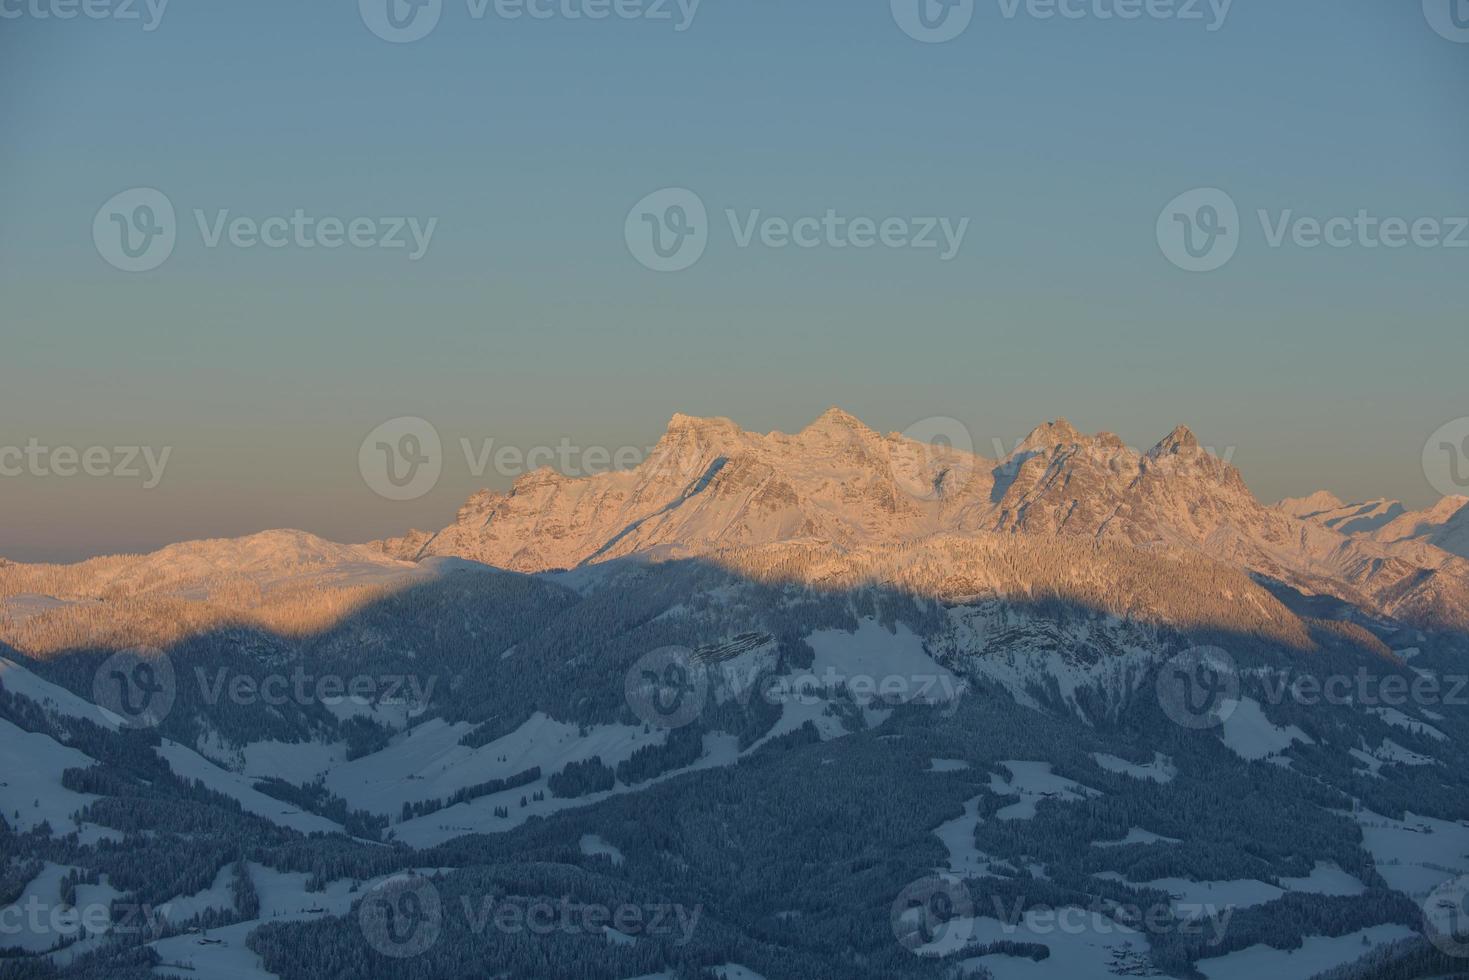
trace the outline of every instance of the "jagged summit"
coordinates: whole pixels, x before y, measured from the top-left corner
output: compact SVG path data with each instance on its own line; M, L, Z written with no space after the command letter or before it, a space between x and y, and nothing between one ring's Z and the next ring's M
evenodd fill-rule
M1053 447L1078 444L1085 441L1085 437L1065 418L1058 418L1036 427L1017 447L1016 453L1035 451L1046 451Z
M882 437L848 412L833 407L795 434L747 432L728 419L676 415L651 456L637 469L573 480L536 474L518 481L512 494L476 494L455 523L431 536L415 534L378 545L388 555L416 559L431 555L457 556L523 572L567 568L635 555L696 556L789 544L836 549L898 548L941 535L1017 534L1075 538L1148 549L1163 547L1198 552L1311 593L1338 595L1352 602L1376 596L1376 612L1469 619L1469 570L1441 548L1414 539L1397 543L1349 534L1286 507L1261 505L1233 466L1209 452L1187 426L1180 426L1144 454L1109 433L1086 437L1064 418L1041 424L1002 462L894 435ZM1460 540L1452 528L1437 533L1440 540Z
M1191 430L1181 425L1145 454L1127 447L1114 435L1085 436L1063 418L1038 426L1014 453L1000 461L898 435L880 436L851 414L834 407L795 434L747 432L729 419L674 415L658 444L637 468L574 478L545 467L518 477L508 491L482 490L471 495L448 527L359 546L335 544L301 532L277 531L234 540L189 542L96 569L98 575L146 576L166 588L186 588L224 572L266 583L339 573L351 580L400 576L428 558L457 558L524 573L567 569L635 556L654 558L725 556L769 549L798 548L839 555L871 550L916 554L933 541L953 537L974 540L1013 535L1135 549L1142 564L1160 551L1189 551L1311 594L1332 595L1377 614L1422 623L1469 623L1469 498L1451 498L1413 515L1394 502L1343 505L1328 493L1265 507L1253 496L1236 469L1201 446Z
M1149 451L1148 456L1153 459L1157 459L1171 455L1176 455L1199 448L1198 439L1189 427L1185 425L1179 425Z

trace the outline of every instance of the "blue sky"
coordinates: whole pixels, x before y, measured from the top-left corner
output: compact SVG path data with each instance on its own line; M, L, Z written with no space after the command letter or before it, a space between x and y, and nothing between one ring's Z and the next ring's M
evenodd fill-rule
M448 464L435 490L409 503L384 500L363 485L357 449L370 429L397 416L423 416L453 443L648 445L674 412L729 416L751 429L795 429L836 403L886 432L938 415L962 420L984 453L1056 415L1145 447L1182 421L1231 457L1265 499L1327 487L1346 497L1391 495L1422 505L1435 497L1419 462L1425 439L1444 421L1465 415L1469 249L1270 246L1255 213L1443 220L1469 214L1468 46L1435 33L1417 0L1236 0L1216 31L1207 2L1201 20L1098 18L1118 0L1085 0L1079 20L1005 13L1010 0L977 0L969 29L944 44L919 43L899 29L888 0L703 1L687 30L650 18L568 19L559 6L550 19L473 17L465 0L445 0L435 30L415 43L388 43L367 30L358 3L169 4L151 32L139 20L37 17L59 0L4 0L0 31L0 206L1 445L172 447L165 479L152 490L124 477L4 476L0 555L53 560L288 525L351 541L446 523L469 490L509 479ZM930 250L738 247L726 210L740 216L970 219L960 252L947 262ZM209 217L438 218L429 249L415 262L401 249L206 246L193 211ZM669 186L691 189L709 209L708 251L684 272L653 273L636 261L623 235L630 207ZM138 186L161 190L177 211L177 245L160 267L136 274L112 267L93 244L93 219L109 197ZM1216 272L1185 273L1161 252L1155 226L1165 203L1192 188L1221 188L1241 211L1237 254Z

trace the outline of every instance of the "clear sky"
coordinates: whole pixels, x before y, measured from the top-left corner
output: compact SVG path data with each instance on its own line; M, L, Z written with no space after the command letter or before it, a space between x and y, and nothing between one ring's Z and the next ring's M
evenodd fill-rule
M442 0L434 30L409 44L385 41L384 1L169 3L158 20L143 0L86 0L104 18L39 16L78 10L81 0L0 0L0 446L107 447L171 448L163 478L41 474L32 462L0 480L0 555L21 560L63 559L290 525L346 541L444 525L471 489L508 486L507 474L470 472L458 444L628 446L652 443L673 413L729 416L749 428L794 430L836 403L886 432L938 415L962 420L986 456L1056 415L1145 447L1182 421L1233 458L1262 499L1328 488L1347 498L1392 495L1419 506L1435 498L1419 459L1430 432L1469 411L1469 247L1370 248L1355 229L1341 248L1271 243L1259 217L1448 219L1469 214L1469 36L1416 0L1236 0L1224 17L1205 0L1131 0L1139 19L1114 17L1130 0L1066 0L1067 18L1015 0L975 0L968 28L943 44L911 38L888 0L703 0L690 22L675 0L648 16L568 17L613 8L612 0L537 0L549 17L511 19L475 0ZM798 247L740 246L749 216L899 219L916 235L926 218L969 219L960 249ZM208 245L219 219L289 217L299 208L309 220L369 218L376 242L398 217L438 221L420 259L408 248ZM406 503L374 494L359 471L359 448L370 429L400 415L430 419L445 441L444 473L433 491ZM707 208L707 251L683 272L650 272L627 244L628 214L644 196L668 187L690 189ZM1236 255L1214 272L1184 272L1160 250L1158 219L1172 198L1196 188L1220 188L1239 209ZM130 188L156 188L176 210L174 251L148 272L118 269L96 244L115 220L147 222L131 197L110 212L103 203Z

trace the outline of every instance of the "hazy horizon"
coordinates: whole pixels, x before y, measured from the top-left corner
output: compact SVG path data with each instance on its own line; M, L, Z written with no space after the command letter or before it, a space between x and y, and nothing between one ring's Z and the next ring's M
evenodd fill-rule
M116 529L116 539L134 544L100 550L80 541L74 548L58 544L54 526L39 522L27 526L43 533L26 535L26 526L7 521L7 538L20 543L7 548L0 543L0 557L14 561L69 563L111 554L146 552L180 541L236 537L277 529L301 530L341 543L361 543L400 535L411 529L433 531L450 524L463 501L478 490L507 491L518 476L544 465L574 477L591 475L619 462L635 465L665 432L666 422L645 431L648 435L600 441L578 440L573 433L537 441L517 440L489 430L457 432L435 425L442 440L442 473L433 487L414 500L383 500L366 482L356 460L362 437L347 445L341 459L317 467L300 458L289 464L315 478L333 479L314 494L256 503L283 520L251 524L251 515L219 515L212 505L181 514L170 503L185 508L192 497L186 488L167 494L168 473L189 455L170 445L163 483L146 490L138 484L149 480L148 461L139 455L137 480L125 480L114 496L129 498L138 513L149 513L142 505L158 499L157 513L168 519L156 525ZM1328 490L1349 503L1387 497L1346 495L1329 486L1302 487L1278 493L1262 493L1251 476L1252 465L1244 448L1216 439L1186 421L1158 427L1155 435L1133 434L1063 416L1046 416L1037 425L1063 418L1085 435L1114 431L1129 448L1144 453L1178 425L1189 426L1204 448L1240 468L1248 486L1266 504ZM879 424L860 412L850 412L878 433L903 432L925 440L936 436L960 444L968 438L976 455L998 461L1035 427L1000 435L983 435L966 423L953 430L952 415ZM723 412L677 413L703 418L727 418L749 432L798 432L830 407L852 410L835 403L813 409L798 421L755 425ZM325 503L327 494L370 508L362 518L352 514L326 515L311 523L289 521L293 505L307 515ZM1429 505L1438 495L1426 494L1402 502L1411 509ZM507 452L511 468L505 468L495 454ZM217 488L247 497L248 488ZM51 512L65 521L65 503ZM181 527L181 536L167 537ZM58 488L66 481L50 480Z

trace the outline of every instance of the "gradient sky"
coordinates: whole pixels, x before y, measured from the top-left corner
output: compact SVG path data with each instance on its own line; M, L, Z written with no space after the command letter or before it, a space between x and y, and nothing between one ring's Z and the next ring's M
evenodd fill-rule
M347 541L445 525L471 489L510 481L468 472L456 443L649 445L674 413L729 416L749 428L794 430L836 403L886 432L934 415L962 419L985 454L1056 415L1146 448L1181 421L1232 457L1262 499L1328 488L1347 498L1392 495L1419 506L1435 498L1419 463L1425 439L1444 421L1469 414L1469 250L1268 249L1254 211L1416 218L1469 215L1469 47L1435 34L1417 0L1237 0L1217 32L1196 21L1005 18L1000 0L979 0L968 32L945 44L919 44L899 30L887 0L704 0L689 31L651 20L471 19L464 0L446 0L438 29L415 44L390 44L369 33L353 0L170 4L155 31L130 21L35 18L50 0L3 0L20 18L0 19L0 445L173 447L162 485L114 477L0 477L0 556L52 561L290 525ZM775 214L970 218L962 253L947 264L928 251L736 248L723 209ZM250 215L438 217L432 248L416 263L399 251L204 248L192 209ZM421 500L393 503L370 492L357 469L358 445L376 424L408 414L432 420L448 444L444 478ZM657 275L635 262L623 239L624 218L642 196L671 185L696 190L714 219L709 252L688 271ZM1239 254L1219 272L1186 274L1162 257L1154 224L1169 199L1198 186L1226 189L1245 215ZM160 188L179 210L179 244L161 268L131 275L105 263L92 243L92 218L111 196L134 186Z

